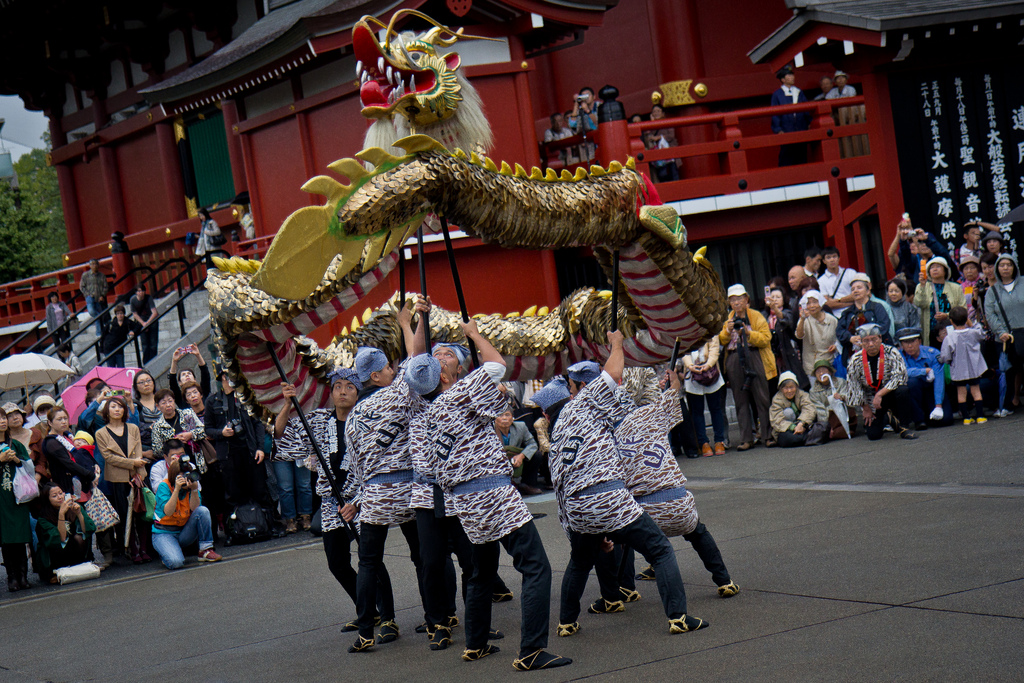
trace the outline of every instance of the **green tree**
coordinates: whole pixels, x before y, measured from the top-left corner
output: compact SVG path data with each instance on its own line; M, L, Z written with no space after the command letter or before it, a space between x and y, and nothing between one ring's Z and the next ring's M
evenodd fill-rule
M34 149L31 153L23 155L14 165L20 189L12 189L8 183L0 181L0 244L5 245L0 251L0 284L59 269L63 266L62 256L67 250L67 238L56 170L46 164L46 151ZM44 137L49 148L48 135Z

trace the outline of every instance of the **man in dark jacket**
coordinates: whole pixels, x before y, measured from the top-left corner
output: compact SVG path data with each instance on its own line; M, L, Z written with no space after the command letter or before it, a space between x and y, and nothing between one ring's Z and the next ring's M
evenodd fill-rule
M781 106L802 103L806 103L807 99L800 89L795 86L795 76L789 66L785 66L777 72L776 76L780 81L780 88L773 93L770 106ZM771 125L773 133L786 133L806 130L810 127L811 115L807 111L798 113L780 114L772 116ZM807 143L793 143L780 146L779 159L779 167L807 163Z
M233 381L228 378L226 371L220 370L221 390L206 402L205 425L207 437L215 446L218 461L222 463L228 502L232 507L254 501L268 508L271 504L266 483L267 475L263 448L265 429L261 422L252 418L239 401L235 393Z

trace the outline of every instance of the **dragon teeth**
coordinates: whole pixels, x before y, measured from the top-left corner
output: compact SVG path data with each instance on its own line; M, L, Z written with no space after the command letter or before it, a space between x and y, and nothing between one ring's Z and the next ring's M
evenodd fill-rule
M394 74L392 69L389 65L386 69L385 75L387 80L390 84L394 85Z
M383 74L385 70L385 66L384 59L382 56L378 58L377 66L380 73Z
M415 79L414 75L411 75L409 81L409 88L410 92L416 92Z
M357 61L355 72L358 79L362 80L362 76L364 72L364 68L361 61Z

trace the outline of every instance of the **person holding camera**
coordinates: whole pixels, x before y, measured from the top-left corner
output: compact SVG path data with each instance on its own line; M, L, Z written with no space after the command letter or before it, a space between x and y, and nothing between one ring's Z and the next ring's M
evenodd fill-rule
M261 422L252 418L240 403L236 394L234 382L229 378L226 370L220 370L221 390L206 403L206 435L215 447L218 461L222 463L222 471L225 481L227 502L233 507L255 501L268 510L271 506L266 482L267 476L263 447L265 430Z
M179 440L176 444L168 441L167 461L167 477L157 486L152 539L153 545L165 566L172 570L180 568L184 563L182 548L198 541L199 547L199 562L218 562L223 558L214 551L210 511L201 504L199 488L199 473L186 453L183 445Z
M92 537L96 529L95 524L70 493L66 493L59 485L49 482L40 486L38 518L36 525L38 543L34 552L35 565L41 579L47 580L51 583L58 583L52 571L58 568L77 565L92 559Z
M155 393L157 405L161 412L161 416L151 427L152 448L155 453L161 453L164 449L164 443L169 439L174 438L187 443L191 452L201 454L202 450L199 442L206 438L205 426L191 408L178 409L176 399L171 389L162 389ZM205 462L199 468L205 471Z
M726 353L725 362L726 377L733 392L740 432L741 443L737 447L737 451L745 451L754 447L752 407L756 407L762 443L769 447L776 445L770 435L768 381L776 376L777 370L774 355L771 350L771 333L764 316L757 311L749 308L749 296L742 284L734 284L727 289L728 303L732 309L719 336L719 341Z
M168 387L173 392L177 405L182 406L186 404L182 387L189 383L198 383L203 397L208 396L211 390L211 380L208 367L196 344L192 344L177 348L173 354L168 374ZM190 354L196 358L199 377L196 376L196 370L186 368L179 371L178 366L179 362Z
M576 156L581 161L588 161L594 158L596 149L594 143L585 139L597 130L597 106L593 90L589 87L583 87L574 98L574 104L568 119L568 124L575 134L583 136L585 140L580 146Z

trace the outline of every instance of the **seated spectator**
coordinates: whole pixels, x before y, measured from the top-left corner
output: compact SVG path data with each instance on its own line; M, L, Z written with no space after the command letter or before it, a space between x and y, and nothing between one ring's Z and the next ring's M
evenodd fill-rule
M780 283L770 285L769 295L765 300L767 320L771 335L771 348L775 357L778 372L790 371L796 375L801 388L807 389L810 385L804 369L795 333L797 314L790 308L788 294Z
M815 380L809 393L811 401L815 408L817 422L827 422L829 427L828 439L843 439L852 437L856 430L856 412L852 409L841 403L841 410L846 412L849 435L844 427L832 404L833 399L841 402L846 380L835 376L835 369L829 361L820 360L815 363L813 372Z
M922 346L922 332L917 326L900 329L897 334L908 375L908 388L912 418L919 430L927 429L929 420L935 422L946 421L944 404L945 392L945 375L942 361L939 360L939 351L931 347Z
M163 389L155 393L157 404L161 412L161 417L151 426L151 437L152 449L156 454L164 451L164 444L170 437L185 442L192 455L199 454L193 461L201 473L205 468L205 463L201 456L201 447L198 442L206 438L206 434L204 425L190 408L178 409L173 392L169 389Z
M831 362L835 355L838 343L836 336L837 320L834 316L827 315L821 305L822 297L821 293L814 289L806 291L800 300L800 311L795 333L796 338L802 340L802 366L806 375L810 376L819 361Z
M524 472L526 467L531 466L535 468L538 464L531 462L537 454L537 444L525 423L513 421L513 412L510 408L495 419L494 424L495 430L503 445L513 469L513 484L522 495L538 495L543 492L540 488L526 484L522 480L526 478ZM533 477L536 481L536 472Z
M947 334L942 344L940 360L950 364L950 375L952 383L957 389L958 402L965 425L987 423L984 413L980 385L980 378L988 369L981 351L981 345L985 335L980 327L970 325L966 308L958 305L950 311L951 329L947 329ZM975 418L971 419L966 400L968 386L975 406Z
M266 483L266 467L263 463L265 456L263 449L265 430L261 421L253 419L239 401L235 393L234 384L223 369L220 373L221 390L206 402L207 413L206 434L215 447L227 490L227 501L232 506L255 502L269 509L271 502Z
M891 343L891 337L889 333L890 321L883 305L871 300L871 279L863 273L858 273L852 277L851 292L852 304L844 310L839 319L836 330L837 340L843 344L842 358L845 365L851 354L860 349L861 340L856 333L858 327L868 323L878 324L884 343Z
M95 531L95 524L81 505L73 500L73 496L53 482L42 484L40 490L38 511L39 515L36 524L38 543L35 550L34 564L41 579L56 584L57 579L53 572L58 568L77 565L92 559L92 536Z
M204 359L196 344L192 344L187 346L176 349L172 355L172 359L168 374L168 386L173 393L177 405L184 407L185 403L181 387L188 382L197 382L204 397L210 394L211 386L209 370ZM197 380L195 371L191 369L178 370L178 362L187 355L193 355L197 360L197 366L199 370L199 379Z
M713 337L701 347L683 356L683 385L697 440L703 456L724 455L726 451L725 442L727 434L727 425L725 413L725 381L717 367L721 346L717 337ZM705 398L711 416L713 436L715 441L713 450L709 443L704 418L704 410Z
M185 563L182 548L198 541L200 562L216 562L223 558L214 551L210 511L201 505L198 479L192 465L180 444L178 448L171 448L168 453L167 477L160 482L155 492L156 500L152 538L154 547L166 567L171 570L179 568Z
M839 317L853 300L851 292L853 277L858 273L852 269L840 267L840 251L834 247L827 247L822 250L823 262L827 268L817 277L818 285L817 289L826 297L823 304L832 315Z
M942 257L934 257L926 263L926 270L920 273L919 282L914 295L914 303L920 310L920 324L924 339L928 340L930 347L939 348L942 341L938 338L939 330L950 325L949 312L952 307L966 305L963 289L954 282L950 282L951 271L947 260Z
M896 331L910 327L917 327L920 323L920 311L907 296L908 288L907 282L901 278L895 278L886 283L887 303L887 311L890 317L890 322Z
M645 140L646 149L665 149L679 145L673 128L669 128L646 131ZM663 182L679 180L679 160L674 159L652 161L650 165L653 171L655 182ZM665 118L664 108L656 104L651 108L650 119L656 121Z
M848 77L846 73L841 70L837 70L833 77L834 87L829 90L824 99L830 100L851 97L855 97L857 93L853 87L847 83Z
M573 136L575 132L566 125L566 118L564 114L556 112L550 115L551 127L544 132L543 143L549 143L565 139ZM578 163L578 159L573 152L573 148L567 148L559 151L559 156L564 165L567 166Z
M784 448L819 444L827 430L824 423L816 423L816 411L808 393L800 389L795 374L788 371L779 374L779 389L774 397L769 411L772 433L779 446ZM812 443L807 444L810 435Z
M736 284L729 287L727 294L731 310L719 336L719 341L726 351L725 363L726 375L733 393L739 424L741 443L737 447L737 451L746 451L754 447L752 407L756 406L760 422L760 434L762 442L769 447L775 446L774 440L770 437L768 413L769 404L768 381L777 375L775 360L770 347L771 335L766 321L762 315L749 307L749 297L743 285Z
M124 304L117 304L114 309L114 320L110 323L106 334L103 339L102 349L104 356L108 356L105 365L109 367L124 368L124 348L121 346L135 335L136 325L133 320L126 316L126 310Z
M957 282L963 290L970 321L977 321L977 309L983 308L983 299L975 299L974 293L983 280L981 269L980 259L972 254L962 255L959 267L960 277Z
M916 439L917 435L907 427L912 422L909 407L906 368L901 353L893 347L883 344L881 327L876 323L867 323L855 329L855 336L863 347L851 359L848 368L847 384L842 393L844 403L851 407L860 408L867 435L870 440L881 440L886 425L890 425L904 439Z

